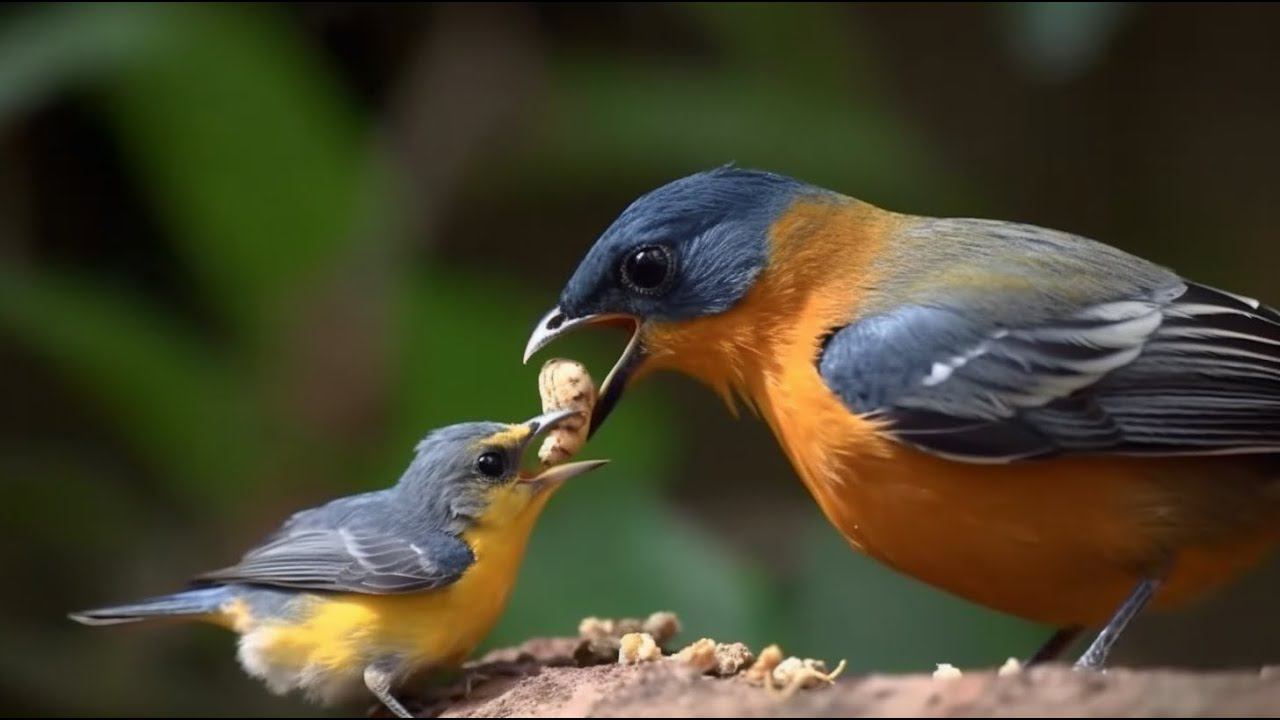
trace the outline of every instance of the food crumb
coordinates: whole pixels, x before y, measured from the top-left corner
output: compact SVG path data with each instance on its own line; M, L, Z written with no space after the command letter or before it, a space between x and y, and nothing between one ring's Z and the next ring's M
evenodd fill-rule
M1022 663L1016 658L1010 656L1005 662L997 671L997 675L1001 677L1005 677L1019 674L1023 668Z
M932 675L934 679L953 679L962 677L963 673L960 669L949 663L938 663Z
M630 633L622 636L619 642L618 663L624 665L633 665L646 662L656 661L662 657L662 652L652 636L646 632Z
M755 661L747 670L744 676L748 682L758 685L763 685L771 681L773 671L782 661L784 657L780 648L777 644L772 644L763 649Z
M675 659L692 667L700 673L711 674L721 677L730 677L737 674L747 668L755 658L750 649L744 643L718 643L709 638L702 638L684 648L675 655Z
M754 655L744 643L717 643L715 647L715 655L716 663L715 674L721 677L727 677L735 675L750 665L754 659Z
M649 633L659 646L674 638L682 630L678 617L675 613L667 611L660 611L651 614L643 623L643 631Z
M581 620L578 627L578 637L590 639L609 635L612 627L612 621L591 616Z
M824 661L811 658L802 659L792 656L782 661L772 672L772 679L784 688L784 693L788 693L797 689L806 689L822 683L830 684L843 671L845 664L843 660L834 672L828 672Z
M675 659L692 667L700 673L707 673L716 669L718 665L716 653L716 643L708 638L702 638L682 649L675 655Z

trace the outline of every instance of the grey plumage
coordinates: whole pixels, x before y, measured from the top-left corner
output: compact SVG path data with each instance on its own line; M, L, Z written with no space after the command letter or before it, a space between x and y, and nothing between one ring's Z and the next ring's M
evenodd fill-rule
M499 423L466 423L437 430L418 444L416 457L393 488L344 498L295 514L271 537L245 554L238 564L198 576L198 582L239 583L305 589L385 594L422 591L447 585L457 580L476 559L467 545L457 536L485 506L478 483L458 482L470 476L474 452L465 452L468 445L504 429Z
M1065 454L1108 453L1166 455L1280 452L1280 314L1256 302L1187 281L1167 270L1099 243L1039 227L984 220L927 220L912 224L873 274L881 280L868 289L863 319L831 334L817 362L821 376L852 410L887 421L893 434L905 443L954 459L989 463Z
M246 554L236 566L200 575L200 582L259 584L302 589L386 594L426 590L449 584L458 579L474 560L471 550L459 538L442 532L415 528L415 523L397 523L390 525L376 514L387 510L385 506L365 505L359 515L338 521L331 515L317 517L315 527L294 527Z
M499 423L466 423L435 430L418 444L413 461L393 488L342 498L292 515L274 534L248 552L235 565L198 576L192 589L127 605L108 607L72 614L71 618L86 624L110 624L159 615L197 615L215 612L225 603L237 598L282 613L290 595L279 590L341 591L374 594L406 593L443 587L457 580L475 560L471 550L459 537L483 509L487 479L476 477L472 467L477 443L507 427ZM510 467L518 467L518 457L509 457Z
M297 513L263 543L247 552L236 565L198 576L199 582L252 584L302 589L386 594L421 591L447 585L457 580L475 560L471 550L458 536L483 508L482 483L461 481L470 477L474 452L466 452L468 445L502 430L504 426L496 423L470 423L447 427L430 434L417 446L414 460L394 488L338 499L322 506Z
M670 320L700 316L727 310L746 293L768 259L767 233L771 222L800 193L826 193L788 177L726 166L679 179L642 196L626 208L589 251L564 288L559 307L571 318L602 311L630 313L639 316ZM635 295L620 284L617 269L629 252L654 243L671 247L677 257L675 283L661 298Z
M225 587L212 587L183 591L178 593L150 598L128 604L84 611L72 614L70 618L85 625L112 625L139 621L150 617L194 615L214 613L233 597L232 590Z

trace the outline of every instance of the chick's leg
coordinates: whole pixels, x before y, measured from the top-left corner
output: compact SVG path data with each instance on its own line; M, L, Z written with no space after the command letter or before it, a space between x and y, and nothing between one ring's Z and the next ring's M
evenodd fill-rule
M385 668L375 664L367 666L364 672L364 682L369 690L391 713L400 718L410 718L414 717L394 696L391 691L394 675Z

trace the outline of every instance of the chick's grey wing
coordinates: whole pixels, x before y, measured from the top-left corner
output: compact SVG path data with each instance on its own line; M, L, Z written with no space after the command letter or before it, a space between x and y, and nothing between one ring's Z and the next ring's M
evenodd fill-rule
M243 583L312 590L356 592L370 594L392 594L422 591L446 586L458 580L475 560L470 548L459 538L437 531L403 533L380 527L376 522L353 520L322 526L312 519L300 527L288 528L246 554L237 565L199 576L200 582Z
M833 332L818 359L819 374L850 410L886 421L888 432L904 443L938 455L969 462L1002 462L1064 454L1179 455L1280 452L1280 314L1258 302L1175 278L1133 286L1116 280L1111 298L1095 273L1080 280L1090 293L1058 292L1049 303L1038 297L1020 312L1027 298L1002 276L976 292L971 285L956 297L890 306ZM1059 256L1053 261L1023 265L1053 272L1048 287L1090 267Z

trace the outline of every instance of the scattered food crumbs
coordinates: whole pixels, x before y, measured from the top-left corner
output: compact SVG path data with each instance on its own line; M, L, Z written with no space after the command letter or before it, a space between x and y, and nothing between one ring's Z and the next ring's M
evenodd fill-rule
M1016 675L1022 671L1023 667L1021 662L1014 657L1010 657L1005 662L997 671L997 675L1001 677Z
M953 679L962 677L962 671L953 665L948 663L939 663L932 675L934 679Z
M643 623L643 631L649 633L658 645L662 646L677 635L681 630L679 619L675 613L667 611L659 611L651 614Z
M675 655L675 659L692 667L700 673L707 673L716 669L718 664L716 653L716 644L712 639L702 638L681 650Z
M578 635L580 639L573 656L576 663L582 667L623 661L621 638L630 634L647 633L661 657L661 647L680 630L679 618L672 612L656 612L644 620L632 618L610 619L594 617L583 618L578 627Z
M842 660L834 670L829 672L823 660L786 657L778 645L769 645L757 657L744 643L719 643L705 636L678 651L670 659L693 668L697 673L726 677L742 674L747 682L788 696L799 690L832 683L845 669L846 663ZM574 652L574 659L580 667L615 662L624 666L656 661L663 658L663 644L682 630L678 617L672 612L655 612L643 620L630 618L612 619L585 617L578 626L579 643Z
M548 433L538 452L539 459L547 466L559 464L569 459L585 444L591 413L597 398L597 391L585 366L573 360L556 358L546 361L539 374L539 390L544 412L565 409L576 410L579 414L562 421Z
M701 673L708 673L722 677L730 677L743 671L755 658L750 649L741 643L719 643L709 638L703 638L675 654L675 659L695 669Z
M779 645L773 644L764 648L751 666L744 675L745 679L752 684L763 685L771 683L773 670L782 662L784 657Z
M652 636L646 632L630 633L622 636L619 642L618 663L624 665L633 665L646 662L656 661L662 657L662 652Z

